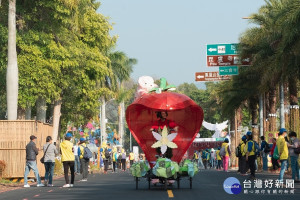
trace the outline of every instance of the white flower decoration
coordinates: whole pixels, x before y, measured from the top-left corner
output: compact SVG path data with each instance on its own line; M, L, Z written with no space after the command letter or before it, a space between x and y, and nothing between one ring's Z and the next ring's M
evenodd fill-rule
M156 140L159 140L150 147L155 148L161 147L161 153L164 154L166 152L167 148L167 147L174 148L178 148L178 147L173 141L177 135L177 133L173 133L168 135L168 131L166 125L163 129L162 134L161 136L159 133L152 131L152 133Z

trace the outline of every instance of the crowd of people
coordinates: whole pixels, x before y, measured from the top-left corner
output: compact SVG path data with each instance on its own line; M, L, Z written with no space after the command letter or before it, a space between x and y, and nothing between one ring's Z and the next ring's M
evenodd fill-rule
M44 154L40 162L44 163L45 170L44 183L42 183L37 166L37 157L39 150L36 146L37 137L33 135L30 137L30 141L26 147L26 161L24 177L24 187L27 188L31 186L28 183L28 175L31 169L33 171L37 182L37 187L45 187L43 186L53 187L53 179L56 157L59 156L61 163L62 161L65 181L64 188L74 187L75 175L82 175L82 179L80 181L84 182L88 180L89 169L91 163L97 166L97 158L99 158L100 169L104 169L104 174L107 174L110 165L113 173L117 173L117 170L125 172L127 168L131 166L136 158L133 152L128 153L123 149L111 148L109 143L103 147L96 153L92 153L90 149L87 146L85 137L80 138L78 143L74 145L71 140L74 136L69 132L65 134L64 141L60 143L59 150L53 143L51 136L47 136L45 144L42 149ZM145 159L142 153L138 159ZM71 176L69 179L69 172L70 171Z
M292 174L292 178L298 184L300 180L300 172L298 158L299 160L299 153L300 143L295 132L291 132L288 134L286 128L281 128L278 133L278 138L272 138L272 144L270 144L266 141L264 136L260 136L260 143L254 142L252 132L247 132L246 135L242 136L241 141L236 150L235 154L238 159L238 173L243 176L247 176L250 170L249 179L255 179L255 173L258 169L261 162L263 172L264 171L268 171L268 158L269 156L272 163L271 173L279 172L279 181L283 181L284 174L290 166ZM228 171L229 160L232 153L230 148L228 139L226 137L221 146L215 149L207 149L195 151L193 156L193 160L198 163L198 167L201 169L216 168L217 171L221 170Z
M37 157L39 150L36 146L36 137L32 135L29 142L26 147L26 161L24 177L24 187L30 187L27 176L32 169L37 180L37 187L49 186L53 186L53 176L56 156L60 155L61 163L62 161L65 180L63 187L73 187L74 183L75 175L82 175L81 181L87 181L89 172L90 160L94 159L99 153L100 165L100 169L103 165L105 175L110 167L113 173L120 171L124 171L131 166L136 159L133 152L127 152L121 148L112 147L108 144L100 149L95 156L87 147L85 138L80 138L78 143L74 145L71 141L73 136L70 132L65 135L64 141L59 144L59 151L53 143L51 136L46 137L46 143L43 147L43 161L41 160L45 167L44 185L41 181L37 166ZM300 143L295 132L290 132L287 136L287 129L281 128L278 134L278 138L272 138L273 144L266 142L264 136L260 136L260 144L253 140L253 136L252 132L247 132L246 135L242 136L241 141L236 150L235 154L238 159L238 174L246 176L248 171L250 171L250 175L248 179L255 179L255 174L261 161L263 170L268 171L268 157L270 157L272 162L272 172L279 172L279 180L282 181L286 171L291 167L292 177L296 183L300 181L300 172L298 160ZM222 170L228 172L228 168L231 154L232 154L228 138L225 138L221 146L215 149L207 149L195 151L193 155L193 160L198 163L198 168L203 169L214 168L219 171ZM138 159L145 160L145 156L141 155ZM71 173L71 179L69 179L69 169Z

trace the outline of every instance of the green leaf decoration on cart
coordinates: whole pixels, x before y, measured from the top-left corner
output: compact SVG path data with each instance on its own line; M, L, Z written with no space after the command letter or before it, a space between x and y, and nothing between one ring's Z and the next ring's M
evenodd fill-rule
M130 171L132 175L132 176L137 177L142 177L146 175L146 174L150 169L150 167L148 163L144 161L139 161L137 162L136 162L130 167Z
M176 90L176 89L175 85L167 85L167 82L165 78L161 78L160 80L160 84L159 88L154 88L151 90L150 91L150 92L154 92L159 93L166 91L172 91Z
M193 177L197 174L199 170L198 169L197 163L192 162L192 161L188 159L184 161L182 166L180 167L179 172L182 175L188 175L189 177Z

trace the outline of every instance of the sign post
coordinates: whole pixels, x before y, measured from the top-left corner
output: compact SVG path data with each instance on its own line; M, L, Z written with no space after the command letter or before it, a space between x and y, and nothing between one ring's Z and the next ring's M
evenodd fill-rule
M219 67L219 75L238 75L238 67L236 66L231 66L227 67Z
M195 81L217 81L226 80L230 80L231 77L226 75L227 76L221 76L220 77L219 72L196 72L195 75Z

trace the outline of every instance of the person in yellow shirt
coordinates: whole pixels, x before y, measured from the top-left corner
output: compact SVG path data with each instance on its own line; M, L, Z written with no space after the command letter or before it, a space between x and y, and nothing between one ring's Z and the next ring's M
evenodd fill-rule
M131 151L129 155L130 164L130 168L133 164L134 160L134 153Z
M67 133L65 136L65 140L60 144L61 160L63 164L65 181L67 183L62 187L73 187L74 184L75 172L74 168L75 160L73 145L72 141L71 143L70 141L72 137L72 135L71 133ZM69 181L68 173L69 169L70 167L71 175L71 184Z
M221 169L222 160L220 154L220 148L219 146L217 152L216 150L217 164L217 168L216 166L217 171L220 171Z
M255 144L253 140L253 137L252 132L248 131L246 135L247 139L245 150L246 154L246 162L248 163L250 170L251 174L249 178L247 179L255 179L255 168L256 170L255 162L256 158L255 151Z
M112 157L113 165L113 173L116 173L117 162L118 160L118 155L117 148L114 148L113 151L112 155L113 159Z
M287 134L287 130L284 128L282 128L279 130L278 137L276 145L277 143L278 152L280 156L281 168L279 176L279 181L283 181L283 177L286 169L287 169L288 156L289 156L288 152L288 148L287 143L285 139L285 138Z
M225 172L228 172L228 168L229 158L231 154L230 148L229 146L229 142L228 138L225 138L223 143L222 144L221 148L224 148L225 150L225 155L223 155L223 167Z
M195 149L193 156L193 158L194 162L198 163L198 153Z
M247 150L245 150L245 148L247 137L245 135L242 137L241 152L242 154L240 158L238 159L242 160L240 162L241 167L240 170L240 174L243 176L245 176L247 171L248 171L248 169L246 159L246 154Z

